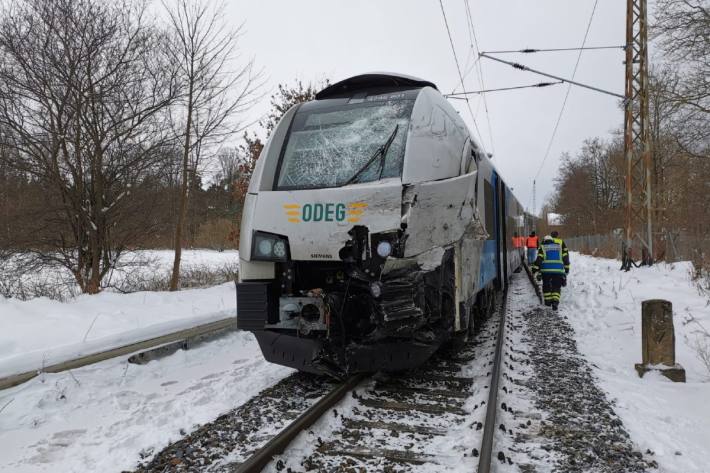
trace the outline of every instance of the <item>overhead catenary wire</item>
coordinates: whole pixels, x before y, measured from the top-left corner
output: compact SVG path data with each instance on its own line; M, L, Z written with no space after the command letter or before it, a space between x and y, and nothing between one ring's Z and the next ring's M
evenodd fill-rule
M483 94L491 92L506 91L529 88L540 88L565 83L561 80L554 82L542 82L535 84L498 88L474 91L470 91L456 92L449 94L443 95L448 98L459 99L465 99L465 97L458 97L462 95L477 94Z
M496 54L519 53L527 54L543 52L553 52L576 51L601 50L616 49L626 50L626 45L616 45L614 46L604 46L584 47L562 48L546 48L542 49L532 48L528 48L517 50L508 50L486 51L484 52L491 54Z
M596 91L608 95L614 96L619 98L626 99L623 95L603 89L587 84L540 71L537 70L516 62L507 61L491 56L487 53L481 53L481 57L482 57L496 61L509 65L516 69L530 72L559 80L559 81Z
M464 0L464 4L466 11L467 21L467 25L472 48L475 48L474 51L480 53L480 49L470 8L469 0ZM489 137L492 153L495 154L495 146L493 140L492 130L490 118L490 114L488 108L486 94L482 93L482 100L486 116ZM480 60L480 55L478 55L479 61L476 62L481 89L486 90L482 67Z
M572 82L568 86L562 105L546 150L540 165L535 175L534 180L538 178L548 157L558 130L572 86ZM585 47L586 43L593 20L596 10L598 4L598 0L595 0L589 19L581 46L581 48ZM572 74L572 80L574 79L584 50L580 49L577 58ZM534 214L536 209L532 209Z
M439 0L441 10L445 26L449 40L454 59L459 77L461 87L464 88L464 79L458 59L452 37L451 32L442 0ZM466 98L467 107L477 134L485 151L481 134L473 112L471 108L470 101ZM476 62L480 64L480 60Z

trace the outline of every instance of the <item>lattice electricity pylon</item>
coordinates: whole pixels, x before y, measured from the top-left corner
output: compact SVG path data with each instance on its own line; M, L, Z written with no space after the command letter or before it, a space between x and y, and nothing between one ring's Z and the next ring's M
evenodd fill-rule
M623 251L622 269L629 270L633 263L633 248L641 248L641 264L652 264L653 258L651 173L651 157L649 124L648 83L647 0L627 0L626 39L625 117L624 124L624 150L627 167L626 184L627 201L626 206L626 239Z

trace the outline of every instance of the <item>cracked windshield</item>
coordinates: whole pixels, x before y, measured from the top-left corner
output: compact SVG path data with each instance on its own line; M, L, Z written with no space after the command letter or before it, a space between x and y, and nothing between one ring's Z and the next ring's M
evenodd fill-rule
M312 110L298 110L289 134L281 164L277 185L277 190L332 187L344 185L359 172L353 183L371 182L383 178L400 176L405 146L405 139L414 100L401 100L340 105ZM378 151L386 148L384 162ZM364 166L373 158L369 165L361 171ZM386 147L389 140L391 145Z

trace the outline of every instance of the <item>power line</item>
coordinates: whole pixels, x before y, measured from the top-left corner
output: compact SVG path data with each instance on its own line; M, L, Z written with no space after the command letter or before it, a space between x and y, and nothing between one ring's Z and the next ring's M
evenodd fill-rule
M480 49L476 34L471 12L470 5L468 0L464 0L464 4L466 9L467 21L467 25L469 33L469 40L473 40L471 46L476 48L474 50L480 53ZM485 93L481 95L486 115L490 143L491 145L491 150L495 155L495 148L493 140L492 131L489 112ZM479 59L476 64L478 69L479 80L481 85L481 89L485 90L485 85L482 68L482 65Z
M544 156L536 174L534 179L536 180L540 173L548 157L563 115L566 105L572 86L571 82L568 86L562 105L562 106L555 125ZM588 36L594 16L597 6L599 0L595 0L586 29L582 43L581 48L585 47ZM572 80L575 77L581 58L584 49L580 49L572 74Z
M461 88L464 88L464 83L463 76L458 59L452 38L451 32L449 26L442 0L439 0L441 10L448 37L450 42L451 48L454 58L460 81ZM483 146L483 140L472 110L471 108L470 101L466 97L466 102L468 110L474 125L476 131L481 141L481 146ZM480 64L480 60L476 62ZM484 149L485 152L485 146Z
M519 63L507 61L491 56L487 53L481 53L481 57L489 59L509 65L516 69L531 72L548 77L556 79L563 82L596 91L605 94L614 96L625 100L625 96L620 94L602 89L594 86L558 76L533 69L529 67Z
M599 50L612 49L618 49L625 50L627 46L623 45L619 46L617 45L615 46L602 46L588 47L566 48L555 48L541 49L527 48L519 50L509 50L487 51L485 52L492 54L519 53L526 53L524 54L543 52L551 52L574 51Z
M484 94L489 92L506 91L529 88L538 88L550 86L565 83L561 80L556 82L543 82L535 84L526 85L491 89L475 91L467 91L455 93L447 94L446 93L445 97L455 99L465 99L465 97L459 97L460 95L477 94Z

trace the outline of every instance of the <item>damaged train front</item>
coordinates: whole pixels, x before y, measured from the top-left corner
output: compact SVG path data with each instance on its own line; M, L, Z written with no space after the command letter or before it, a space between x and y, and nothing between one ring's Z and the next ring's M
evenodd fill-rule
M244 206L240 239L240 281L237 287L238 327L254 332L266 360L305 371L341 376L349 372L406 369L421 363L435 350L428 322L426 286L415 262L404 257L407 236L402 214L402 164L416 91L381 91L376 96L344 97L309 102L292 108L279 123L258 161Z

